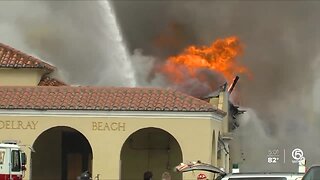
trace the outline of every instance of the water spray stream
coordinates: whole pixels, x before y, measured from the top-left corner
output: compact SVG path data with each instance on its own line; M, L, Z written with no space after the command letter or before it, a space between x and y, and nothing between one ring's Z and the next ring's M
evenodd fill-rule
M113 45L114 43L114 52L109 53L113 53L113 57L117 60L117 64L121 69L124 75L126 83L126 86L133 87L137 85L134 71L127 48L122 36L119 25L116 20L116 17L111 4L108 0L103 0L105 1L99 1L101 4L105 13L106 22L108 25L109 37L108 37L110 40Z

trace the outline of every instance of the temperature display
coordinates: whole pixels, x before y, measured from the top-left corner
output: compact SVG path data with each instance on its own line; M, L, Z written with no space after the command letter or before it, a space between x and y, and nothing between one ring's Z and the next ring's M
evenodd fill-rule
M268 150L267 155L267 162L270 164L274 164L278 163L279 159L280 160L279 156L280 158L280 153L279 149L270 149L272 150Z
M273 164L277 163L279 160L279 158L277 157L268 157L267 159L268 163Z

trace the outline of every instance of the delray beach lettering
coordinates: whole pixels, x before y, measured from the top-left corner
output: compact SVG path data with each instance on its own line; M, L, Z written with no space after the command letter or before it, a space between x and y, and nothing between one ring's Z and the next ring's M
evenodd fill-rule
M28 130L26 129L35 130L36 128L36 124L37 126L38 121L18 121L10 120L12 121L8 120L6 121L0 120L0 129L19 129Z
M125 123L119 122L92 122L92 130L97 131L125 131Z

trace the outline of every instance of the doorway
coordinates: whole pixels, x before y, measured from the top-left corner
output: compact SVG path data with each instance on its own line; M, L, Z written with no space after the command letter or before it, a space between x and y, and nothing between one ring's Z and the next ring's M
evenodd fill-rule
M165 131L161 129L157 128L145 128L137 131L130 135L127 139L123 145L121 152L121 180L138 180L143 179L143 174L147 171L151 171L153 175L153 179L161 179L162 174L166 172L170 174L171 178L177 180L182 179L182 174L173 171L174 167L182 162L182 152L180 146L177 141L172 135Z
M47 130L40 134L34 143L33 147L35 151L31 155L31 176L33 180L44 180L42 179L51 180L56 180L60 179L63 180L75 180L82 172L87 171L92 172L92 150L90 145L88 141L85 136L78 131L72 128L63 126L59 126Z

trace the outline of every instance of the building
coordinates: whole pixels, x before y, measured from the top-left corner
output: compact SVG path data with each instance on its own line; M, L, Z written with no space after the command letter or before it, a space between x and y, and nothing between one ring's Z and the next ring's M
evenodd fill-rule
M143 88L72 86L50 77L50 75L56 68L45 62L6 45L0 43L0 140L15 140L24 147L28 157L28 166L24 179L41 180L74 179L84 171L90 171L93 177L100 179L142 179L144 171L152 170L154 179L160 179L162 173L166 171L171 173L172 179L195 179L196 174L192 173L180 174L172 171L175 166L182 162L200 160L228 170L229 166L229 160L227 139L228 129L228 93L224 90L218 91L218 95L207 98L207 101L196 98L177 91L171 90L151 88Z

